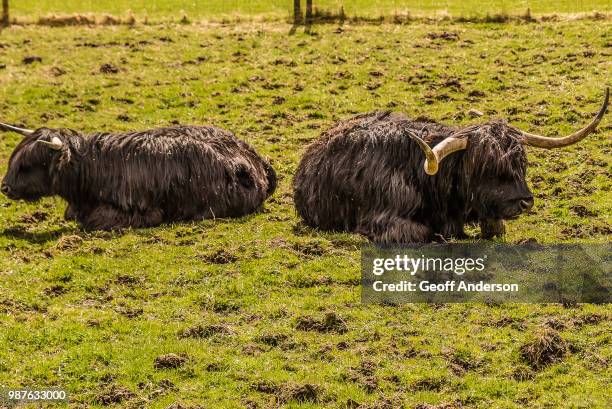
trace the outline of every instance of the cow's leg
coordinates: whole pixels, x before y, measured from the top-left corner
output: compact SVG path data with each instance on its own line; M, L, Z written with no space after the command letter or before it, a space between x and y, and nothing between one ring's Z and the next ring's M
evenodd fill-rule
M108 204L104 204L97 207L85 215L80 217L79 221L84 228L88 230L111 230L131 227L136 228L155 226L163 223L163 212L159 209L149 209L145 211L125 211Z
M397 217L379 218L374 217L366 232L360 229L370 240L378 244L386 244L390 245L395 244L418 243L427 242L431 241L432 232L429 227L421 223L409 219Z
M134 217L131 222L131 226L136 227L149 227L156 226L160 224L164 221L164 215L161 209L153 208L148 210L144 212L139 212L132 217Z
M494 237L502 237L505 233L505 228L504 221L500 219L487 219L485 220L480 220L481 238L486 239L490 239Z
M439 233L439 237L445 239L465 239L469 237L464 230L464 226L463 222L456 222L454 223L448 223L444 225Z
M78 221L85 230L112 230L125 228L130 226L131 213L125 211L108 204L104 204L92 208L86 212L81 212L78 216Z
M70 204L69 203L65 211L64 216L65 220L70 221L76 221L77 219L78 211Z
M105 204L93 208L85 213L80 213L77 220L85 230L111 230L125 228L129 227L131 217L130 213L126 212L111 205Z

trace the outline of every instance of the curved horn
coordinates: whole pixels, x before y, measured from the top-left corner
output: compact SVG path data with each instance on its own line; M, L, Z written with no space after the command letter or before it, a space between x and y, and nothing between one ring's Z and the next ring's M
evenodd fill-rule
M413 133L408 133L411 137L419 146L425 155L426 157L425 168L425 172L431 175L437 172L438 165L438 161L436 156L430 146L422 139Z
M34 132L33 130L25 129L2 123L0 123L0 130L6 131L10 131L18 133L24 136L27 136L33 134Z
M432 149L427 143L417 136L411 133L411 136L419 146L426 156L424 167L425 172L429 175L435 175L438 171L439 165L444 158L454 152L461 150L466 149L468 142L467 138L462 138L448 137L437 145Z
M583 139L589 134L594 131L604 115L608 106L609 98L609 88L606 89L605 99L603 104L595 118L587 126L568 136L558 138L541 136L521 131L525 144L536 147L548 149L558 148L568 146L578 142Z
M63 142L57 137L53 137L51 142L40 140L39 140L35 142L40 143L47 146L51 149L56 150L61 150L63 145Z

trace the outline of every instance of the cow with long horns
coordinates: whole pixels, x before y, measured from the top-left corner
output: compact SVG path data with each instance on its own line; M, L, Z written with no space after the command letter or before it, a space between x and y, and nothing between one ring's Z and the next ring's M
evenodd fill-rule
M401 113L374 112L357 116L337 123L306 149L294 179L294 202L299 213L307 224L322 230L357 232L380 244L414 243L465 237L464 228L465 223L479 223L483 239L504 234L504 220L513 219L533 206L534 200L525 180L527 164L525 145L549 149L564 147L580 141L595 129L605 113L609 99L608 88L602 108L588 126L568 136L557 138L536 135L522 131L501 120L460 128L434 123L411 120Z
M40 128L34 131L0 123L0 130L16 132L24 136L9 158L8 171L2 182L0 189L9 199L34 201L46 196L59 195L68 202L65 217L76 221L89 230L105 230L129 227L146 227L168 222L243 216L257 210L276 188L276 175L268 161L264 159L248 144L238 139L230 132L212 126L177 126L132 133L98 133L84 135L72 130Z

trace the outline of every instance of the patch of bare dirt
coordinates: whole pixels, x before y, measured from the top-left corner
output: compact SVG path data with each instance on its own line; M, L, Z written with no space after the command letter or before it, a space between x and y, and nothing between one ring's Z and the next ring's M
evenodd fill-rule
M449 32L443 31L444 32L435 33L437 32L432 32L427 34L427 38L434 40L440 39L448 41L455 41L459 40L459 35L456 33Z
M138 284L141 280L140 278L132 275L126 274L121 274L114 279L115 283L119 284L128 285L132 286Z
M569 345L561 336L558 332L550 328L544 328L534 335L533 339L520 347L520 354L524 361L534 369L540 369L550 364L562 360L569 352Z
M227 365L223 363L219 362L213 362L211 363L210 363L205 366L205 370L208 372L221 372L226 370L227 369Z
M280 393L278 395L279 400L282 402L288 402L293 401L299 403L316 403L320 401L321 389L319 386L307 383L306 384L288 383L283 386Z
M36 211L30 214L23 214L23 215L19 217L19 222L29 224L33 224L38 223L44 221L48 219L49 215L47 212L43 211Z
M561 230L561 235L563 239L567 239L582 238L590 237L594 235L608 235L612 234L612 225L600 225L590 226L577 223L572 225Z
M114 74L119 73L120 69L114 65L109 63L106 63L102 64L99 70L101 73L108 74Z
M334 332L341 334L348 332L348 328L344 320L333 312L329 312L321 319L307 316L298 318L295 328L304 331L315 331L323 333Z
M248 356L256 356L260 354L264 349L263 347L257 344L251 343L247 343L242 349L243 354L247 355Z
M217 334L224 335L228 335L232 332L230 330L227 326L221 325L208 325L204 326L200 325L196 325L185 329L179 333L179 338L209 338Z
M512 378L517 381L522 382L530 380L534 378L535 374L532 368L526 365L520 365L516 366L512 373Z
M307 256L321 256L330 252L321 242L317 241L309 241L307 242L297 242L292 245L293 250L294 250L302 255Z
M62 285L54 285L52 286L44 289L43 292L46 296L52 297L56 297L64 294L68 292L68 290Z
M593 313L590 313L577 317L572 320L573 327L581 327L585 325L595 325L599 324L604 321L609 321L610 318L599 314Z
M186 363L187 359L186 357L171 353L166 354L156 357L154 363L154 369L173 369L178 368L182 366Z
M134 308L123 306L119 306L114 310L118 313L126 317L131 319L136 318L142 315L143 315L144 311L142 308Z
M500 328L501 327L509 327L507 326L515 327L517 326L517 322L520 326L521 322L513 317L506 316L492 321L490 324L492 326Z
M260 336L255 339L255 341L267 345L275 347L280 345L289 339L289 336L285 334L275 333L265 334Z
M362 361L358 367L350 368L348 377L351 381L356 383L363 387L367 393L372 393L378 389L379 385L378 379L375 375L376 368L376 364L371 361Z
M14 315L16 312L33 313L47 313L47 307L43 305L37 303L30 305L25 303L21 301L17 301L10 299L0 299L0 313L5 314L9 313Z
M98 395L96 399L99 403L106 406L114 404L118 404L133 398L136 396L133 392L123 387L112 385L111 387L105 390Z
M239 259L235 254L223 249L219 249L211 253L203 254L196 256L203 261L215 264L227 264L235 262Z
M268 381L264 380L261 380L256 382L251 385L251 389L258 392L262 393L271 394L277 394L280 390L281 389L278 385Z
M77 235L72 235L68 236L62 236L58 241L56 245L56 250L73 250L80 247L83 242L83 238Z
M24 65L28 65L38 62L42 63L42 58L38 56L27 56L23 58L22 63Z
M479 90L473 90L468 93L469 98L470 97L475 97L479 98L487 96L486 95L483 91ZM482 116L481 114L480 116Z
M570 207L570 211L576 215L580 217L595 217L599 214L595 211L593 211L588 209L584 206L580 205L575 205Z
M454 351L448 355L449 364L451 369L455 375L459 376L463 376L467 372L475 369L480 367L482 363L479 359L475 357L470 354L460 351Z
M398 394L390 397L384 397L377 400L371 403L362 403L355 406L358 403L350 399L347 402L347 409L351 408L366 409L394 409L403 407L401 395ZM352 405L354 406L349 406L349 404Z
M543 321L543 325L556 331L561 331L567 329L571 324L570 320L569 320L565 317L548 317Z
M436 392L441 390L445 386L446 382L444 378L430 377L425 377L427 378L422 378L413 382L411 386L414 390L425 391L432 391Z
M58 77L66 74L66 72L64 69L57 67L52 67L50 71L50 74L55 77Z

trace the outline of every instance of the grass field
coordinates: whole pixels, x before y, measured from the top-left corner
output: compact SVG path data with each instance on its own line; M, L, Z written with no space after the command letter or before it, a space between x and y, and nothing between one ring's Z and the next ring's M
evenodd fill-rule
M29 126L70 127L84 131L142 129L176 123L213 124L230 129L270 158L281 177L280 187L261 213L236 220L219 220L116 233L86 233L62 218L65 203L55 198L31 204L0 198L0 386L57 386L69 389L72 407L229 408L243 407L336 408L525 408L607 408L610 402L611 307L588 305L364 305L360 303L360 247L365 241L357 235L320 233L301 226L293 208L290 181L304 147L335 120L372 109L391 109L460 125L502 116L523 129L550 135L565 134L587 122L600 105L605 87L610 85L612 23L606 20L527 24L423 24L346 27L316 26L314 34L288 35L289 26L281 23L249 24L207 28L195 25L77 28L14 27L0 33L0 109L2 121ZM542 242L608 242L612 228L610 114L597 132L579 145L556 151L529 149L529 181L537 198L534 211L508 224L507 243L532 238ZM536 368L520 356L521 345L550 334L569 349L560 361ZM9 155L20 139L13 133L0 137L0 172L4 173ZM176 369L163 369L155 364L167 354L177 354ZM476 121L466 114L473 107L486 114ZM126 2L115 1L108 12L121 12ZM112 64L117 73L100 73L101 64ZM33 10L34 1L23 1L16 9ZM95 9L105 2L71 2ZM22 63L27 56L39 56L43 62Z
M115 15L125 14L129 11L140 17L144 15L163 20L180 17L183 10L190 18L199 19L215 18L225 16L249 16L288 17L292 11L292 2L288 0L208 0L204 1L184 0L164 0L144 1L116 0L112 1L76 0L66 2L62 0L22 0L11 2L15 15L19 17L28 17L59 13L109 13ZM321 10L336 12L342 7L348 16L372 17L389 16L398 13L410 12L416 15L446 12L456 17L481 16L487 13L496 14L502 13L515 14L523 14L529 8L533 14L600 12L611 12L612 4L609 0L568 0L512 1L508 0L454 1L428 0L423 1L411 0L382 0L378 1L358 0L315 0L314 5Z

